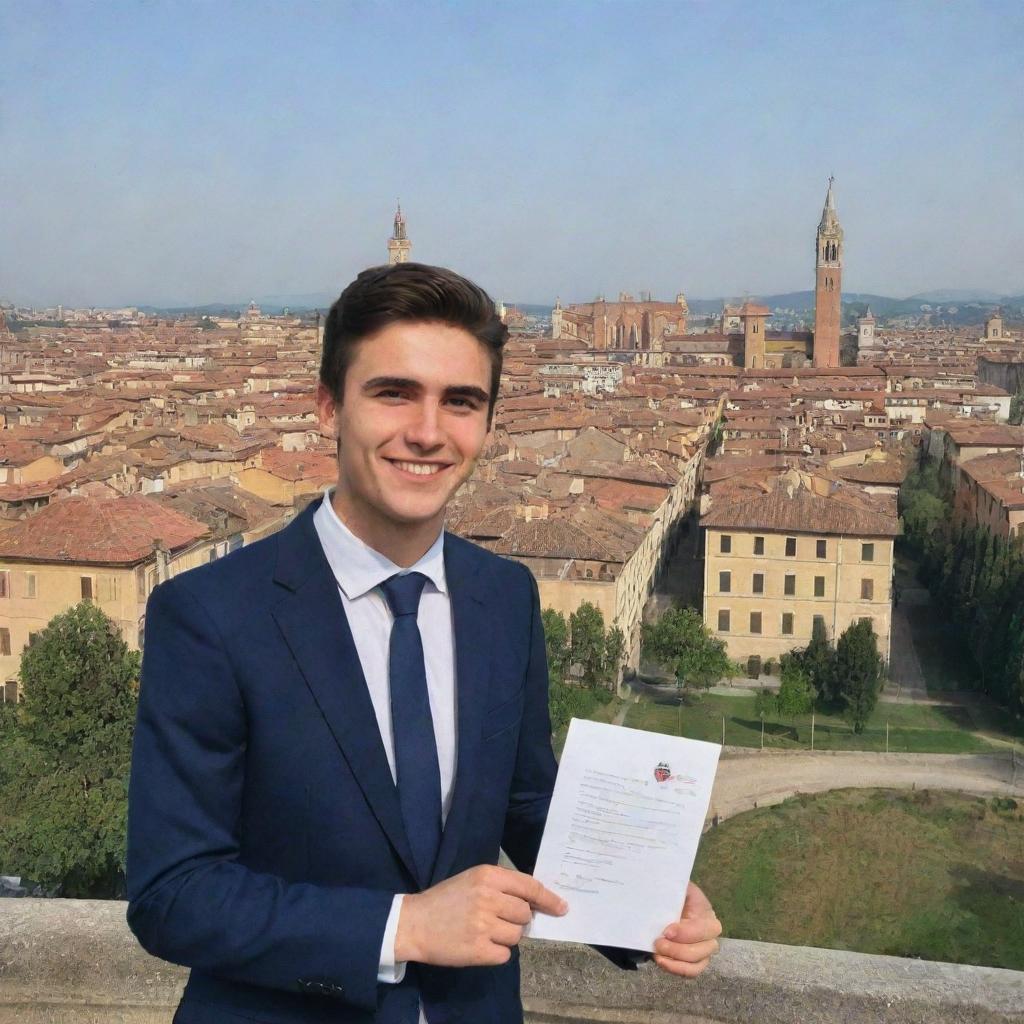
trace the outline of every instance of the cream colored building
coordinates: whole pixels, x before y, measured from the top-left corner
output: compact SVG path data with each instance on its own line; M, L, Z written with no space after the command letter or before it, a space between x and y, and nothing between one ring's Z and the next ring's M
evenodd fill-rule
M542 607L562 612L567 617L587 601L601 609L607 628L617 626L624 633L626 665L635 668L639 663L643 610L664 569L677 528L693 505L697 478L704 460L704 449L701 443L681 467L678 481L666 491L663 501L653 513L628 518L618 529L616 540L619 553L595 557L565 557L563 548L555 548L551 555L540 557L527 553L532 545L523 545L509 552L529 566L537 579ZM576 512L572 525L566 524L572 545L579 545L583 551L588 516L603 517L603 512Z
M52 502L35 514L0 533L0 701L16 699L21 652L55 616L86 600L93 602L117 624L130 648L141 647L146 600L157 583L210 560L213 543L206 526L140 495L109 499L72 497Z
M757 657L762 663L810 642L815 618L820 617L833 643L848 626L868 618L878 639L879 652L888 663L890 648L894 538L899 530L893 502L888 510L882 498L871 498L852 485L845 485L837 492L826 496L781 480L770 493L740 500L716 499L701 521L705 530L704 621L714 635L725 641L730 657L744 664Z

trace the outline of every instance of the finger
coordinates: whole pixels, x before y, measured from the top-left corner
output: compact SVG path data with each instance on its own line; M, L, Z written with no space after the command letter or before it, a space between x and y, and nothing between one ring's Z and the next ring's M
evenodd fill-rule
M511 947L518 944L522 937L523 927L501 920L495 920L490 929L489 937L492 942L507 947Z
M682 919L710 916L715 916L713 908L707 897L693 881L688 883L687 891L681 916Z
M506 871L499 881L500 888L505 893L527 901L536 910L558 916L564 914L568 907L567 903L559 896L542 885L537 879L523 873Z
M715 939L709 939L705 941L693 943L677 943L664 938L659 938L654 945L654 952L663 957L679 961L694 963L708 959L719 951L719 942Z
M697 963L689 963L655 955L653 959L658 967L665 972L678 976L690 978L696 978L708 965L708 959Z
M666 927L661 936L672 941L682 943L694 943L716 938L722 934L722 925L716 916L693 919L686 919L674 922Z
M496 910L497 917L505 921L522 926L529 924L533 917L531 905L525 900L507 894L501 893L498 898L498 904Z

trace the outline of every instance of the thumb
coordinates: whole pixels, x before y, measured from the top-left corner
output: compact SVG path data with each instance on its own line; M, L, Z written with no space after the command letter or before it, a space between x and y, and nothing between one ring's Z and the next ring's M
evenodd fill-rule
M682 912L681 919L689 919L716 916L710 902L705 894L694 882L690 881L687 888L687 892Z

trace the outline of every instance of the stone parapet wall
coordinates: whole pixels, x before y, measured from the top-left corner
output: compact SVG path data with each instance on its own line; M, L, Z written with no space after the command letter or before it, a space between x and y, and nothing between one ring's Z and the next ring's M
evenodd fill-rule
M1024 1024L1024 973L728 939L710 969L694 983L668 977L649 964L637 972L620 971L584 946L526 941L522 954L524 1000L528 1020L541 1024L596 1022L663 1024L871 1024L890 1021L902 1024ZM169 1024L187 972L151 958L139 948L124 922L125 904L97 901L11 899L0 901L0 1024Z

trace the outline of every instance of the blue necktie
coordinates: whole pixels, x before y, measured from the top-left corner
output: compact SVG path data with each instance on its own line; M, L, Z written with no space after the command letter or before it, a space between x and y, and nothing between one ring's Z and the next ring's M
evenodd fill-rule
M403 820L422 885L427 887L436 860L442 831L441 787L438 755L428 694L422 643L417 623L418 604L427 578L418 572L393 576L380 585L394 617L389 644L389 682L398 793Z

